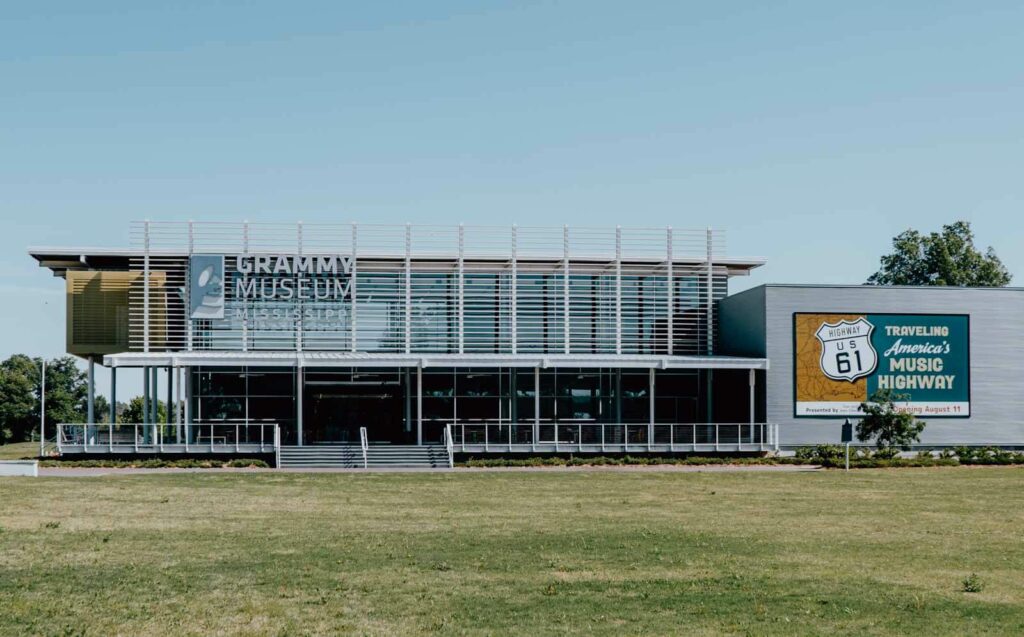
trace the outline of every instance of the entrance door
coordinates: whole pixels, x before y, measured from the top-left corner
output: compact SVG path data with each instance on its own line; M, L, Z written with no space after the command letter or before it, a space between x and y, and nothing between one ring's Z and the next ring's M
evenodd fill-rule
M405 425L405 397L400 373L329 373L311 374L307 372L305 385L303 430L306 444L360 444L359 427L366 427L369 442L405 444L410 440Z

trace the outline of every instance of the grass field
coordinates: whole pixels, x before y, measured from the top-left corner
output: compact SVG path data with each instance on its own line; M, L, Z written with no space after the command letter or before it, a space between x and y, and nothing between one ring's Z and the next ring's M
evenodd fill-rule
M170 635L197 634L641 634L1024 634L1024 468L942 468L808 473L472 472L429 474L184 474L0 480L0 634ZM975 572L983 590L964 593L962 581Z
M39 455L39 442L23 442L4 445L0 445L0 460L16 460L24 458L33 458Z

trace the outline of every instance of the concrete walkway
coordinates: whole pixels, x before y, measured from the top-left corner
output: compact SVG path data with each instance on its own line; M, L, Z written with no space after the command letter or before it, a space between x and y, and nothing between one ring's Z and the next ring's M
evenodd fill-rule
M73 468L43 467L39 469L39 477L90 477L114 475L130 476L135 475L196 473L201 474L252 474L257 473L274 474L289 473L318 474L344 473L355 474L380 473L429 473L536 472L561 473L590 472L658 473L719 473L750 472L785 473L821 471L822 467L815 465L707 465L703 466L681 465L601 465L595 466L507 467L457 467L453 469L439 468L400 467L369 469L335 468L290 468L280 469L246 468Z

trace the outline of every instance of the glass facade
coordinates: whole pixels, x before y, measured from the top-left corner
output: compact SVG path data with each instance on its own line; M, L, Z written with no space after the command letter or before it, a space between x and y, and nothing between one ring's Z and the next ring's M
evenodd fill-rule
M553 426L595 423L651 423L651 378L649 370L493 368L426 368L420 373L416 368L347 368L306 370L301 374L302 444L357 444L359 427L367 427L370 441L404 444L439 442L447 423L542 425L540 436L554 439ZM279 423L284 444L299 443L299 373L289 368L192 368L192 413L194 421L218 423ZM696 423L700 416L700 374L693 370L654 370L653 423ZM422 382L422 397L417 397L418 382Z

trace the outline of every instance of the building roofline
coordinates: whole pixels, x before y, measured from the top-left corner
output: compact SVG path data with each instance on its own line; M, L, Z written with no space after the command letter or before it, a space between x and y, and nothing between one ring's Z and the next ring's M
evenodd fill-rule
M1003 287L961 286L933 286L911 285L879 285L857 284L824 284L802 283L764 283L730 295L735 296L762 288L795 288L818 289L881 289L904 290L923 290L936 291L940 290L951 291L997 291L1024 292L1024 287L1007 286Z
M89 269L92 262L106 262L107 266L112 262L145 256L146 250L135 248L58 247L39 246L27 248L27 253L43 267L48 267L60 276L65 270L77 268ZM712 263L734 269L730 274L743 274L766 263L766 259L759 257L721 257L712 259ZM515 256L519 263L563 261L565 255L553 253L549 255L528 254ZM457 253L421 253L412 254L413 259L419 261L437 260L441 261L458 259ZM400 260L405 258L405 253L396 251L385 253L368 253L360 252L358 256L363 259ZM470 253L465 256L465 260L477 262L510 262L511 256L477 255ZM569 257L575 262L614 263L615 259L582 253ZM188 251L151 249L148 253L150 257L187 257ZM630 257L621 259L623 263L657 264L666 262L665 259L653 257ZM706 264L706 258L695 255L672 258L674 264ZM277 251L252 251L247 254L285 254ZM196 254L238 254L235 252L210 252ZM305 253L311 256L328 253L323 251Z

